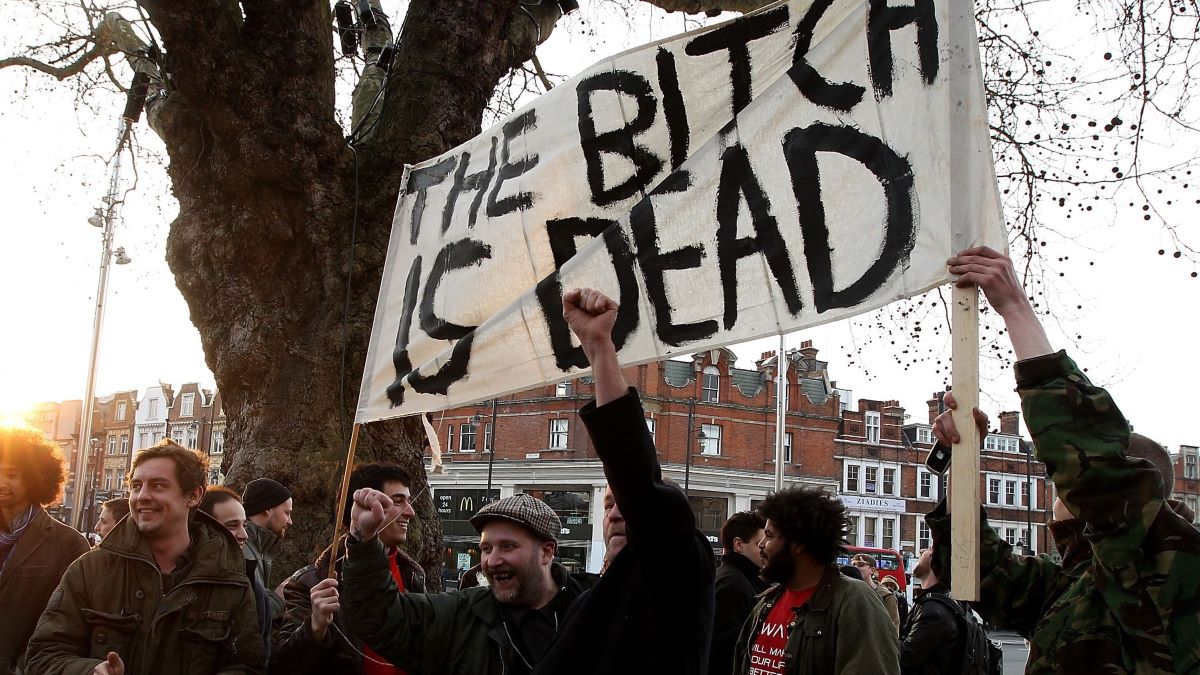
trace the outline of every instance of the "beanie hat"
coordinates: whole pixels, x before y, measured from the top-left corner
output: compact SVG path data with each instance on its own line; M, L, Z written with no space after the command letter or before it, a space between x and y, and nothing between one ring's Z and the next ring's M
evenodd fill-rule
M293 496L289 489L278 482L268 478L260 478L250 481L247 485L243 494L242 499L247 516L256 515L285 502Z

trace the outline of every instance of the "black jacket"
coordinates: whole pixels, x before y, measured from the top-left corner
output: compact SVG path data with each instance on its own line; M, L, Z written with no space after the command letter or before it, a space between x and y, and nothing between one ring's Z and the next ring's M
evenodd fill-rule
M713 616L715 562L710 542L697 530L694 515L682 491L664 483L638 394L632 387L626 395L599 408L592 401L580 411L627 527L627 543L594 587L578 600L554 644L534 670L541 675L637 675L644 674L703 675L706 669Z
M332 625L326 632L324 639L319 640L312 634L310 621L312 610L310 595L312 588L327 577L332 548L328 546L315 563L296 571L284 585L285 608L270 659L269 672L292 675L303 675L307 673L335 675L358 675L362 672L363 660L361 653L364 645L347 623L342 611L335 612ZM394 555L407 592L425 593L425 573L417 562L402 551L397 550ZM339 558L345 551L345 537L339 544ZM335 567L340 577L341 566L339 562Z
M962 637L956 617L951 609L929 597L934 594L948 596L948 589L941 583L923 591L915 600L904 628L900 646L902 675L958 675L962 664Z
M768 588L768 584L759 577L760 567L738 552L722 554L721 563L716 572L715 587L715 613L709 663L709 675L723 675L732 674L734 669L734 649L741 629L757 602L756 596Z

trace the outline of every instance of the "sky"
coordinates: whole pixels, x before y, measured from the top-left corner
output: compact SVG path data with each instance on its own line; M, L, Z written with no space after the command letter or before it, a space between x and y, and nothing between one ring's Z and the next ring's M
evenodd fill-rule
M72 88L13 68L0 71L0 132L6 143L0 175L5 217L0 229L0 315L8 318L0 332L0 418L40 401L78 399L84 396L100 259L100 231L86 222L106 192L123 96L105 93L79 99ZM1046 247L1046 293L1056 316L1046 322L1053 345L1068 349L1095 381L1109 388L1135 428L1174 449L1180 444L1200 444L1200 431L1190 424L1194 383L1200 380L1200 359L1194 355L1200 280L1190 276L1197 268L1187 257L1173 258L1177 245L1161 225L1143 222L1131 185L1098 204L1087 218L1050 219ZM213 387L197 334L165 261L165 239L177 207L170 194L162 145L143 121L134 129L138 160L123 163L120 182L125 198L116 226L115 245L124 247L133 263L112 266L97 369L97 394L193 381ZM857 398L898 399L915 421L924 421L925 399L948 383L949 343L941 308L929 308L935 293L917 310L926 329L918 350L911 350L905 321L880 313L787 335L789 349L809 339L829 364L831 378ZM697 26L679 15L584 2L582 9L564 21L538 53L542 64L554 76L570 76L605 56ZM981 361L982 406L991 414L1019 408L1010 369L992 357ZM1082 31L1062 42L1074 45L1082 64L1112 47L1088 32L1083 22L1057 22L1056 31ZM1190 205L1171 214L1184 240L1196 244L1197 189L1188 187L1178 202ZM1156 138L1152 152L1199 156L1197 135L1177 134ZM751 368L759 353L777 348L777 337L735 347L739 367ZM13 52L29 37L16 32L22 23L12 20L0 28L0 56Z

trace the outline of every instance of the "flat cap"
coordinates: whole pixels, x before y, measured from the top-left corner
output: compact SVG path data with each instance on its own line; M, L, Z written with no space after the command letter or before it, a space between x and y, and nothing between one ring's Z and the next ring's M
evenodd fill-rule
M877 567L877 562L875 557L869 554L863 553L856 553L852 559L853 561L864 562L873 568Z
M483 528L488 522L499 519L506 520L523 525L529 529L540 539L557 542L562 527L560 518L549 505L541 500L526 494L517 494L488 504L482 507L469 521L476 531L482 533Z

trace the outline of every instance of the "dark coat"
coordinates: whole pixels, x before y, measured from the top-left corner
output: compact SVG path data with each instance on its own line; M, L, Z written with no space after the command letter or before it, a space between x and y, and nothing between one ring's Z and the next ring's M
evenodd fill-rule
M310 595L311 589L327 577L332 547L328 547L314 564L300 569L284 585L285 608L275 640L270 661L270 673L302 675L309 673L358 675L362 672L363 662L362 652L364 645L347 623L342 611L335 612L332 625L327 631L323 640L317 640L312 634L310 621L312 610ZM397 550L395 556L407 592L425 593L425 573L417 562L402 551ZM344 538L338 550L339 558L345 552ZM338 562L336 568L340 579L342 565Z
M348 554L343 566L342 608L348 624L355 634L385 659L413 674L430 675L505 675L528 672L505 628L499 604L489 588L480 586L458 592L436 594L398 593L382 546L377 537L361 543L352 537L347 540ZM586 578L569 574L561 565L553 564L552 574L563 595L560 600L566 606L575 601L585 589Z
M943 585L939 584L923 591L915 600L901 638L900 648L901 670L904 675L958 675L962 665L963 638L958 625L958 621L951 608L932 598L934 594L948 596L948 589Z
M67 570L42 615L28 646L28 672L40 675L88 675L112 650L122 657L127 675L157 675L258 674L265 671L265 657L253 596L240 548L228 530L206 513L194 512L189 523L191 565L185 576L165 595L161 572L132 518L124 518L96 548L82 555Z
M768 589L768 584L759 577L760 567L738 552L722 554L721 563L716 572L715 589L715 611L709 663L709 675L726 675L734 672L734 648L742 628L757 602L756 596Z
M713 615L715 562L710 542L697 530L694 515L682 490L663 483L655 449L644 421L644 413L637 392L632 387L626 395L599 408L592 401L580 411L628 529L626 546L611 562L593 590L580 599L550 650L537 665L534 672L549 675L629 675L642 674L702 675L706 672Z
M878 596L866 583L843 576L836 567L831 564L822 577L809 601L794 610L794 619L787 625L787 641L785 649L786 675L900 675L897 639L894 628ZM735 655L736 673L749 673L751 649L763 623L784 591L783 585L777 585L763 594L738 639Z
M12 550L0 576L0 609L3 613L4 628L0 630L0 675L8 675L21 665L27 644L48 600L68 566L90 548L83 536L72 528L56 520L39 507Z

